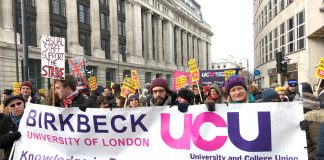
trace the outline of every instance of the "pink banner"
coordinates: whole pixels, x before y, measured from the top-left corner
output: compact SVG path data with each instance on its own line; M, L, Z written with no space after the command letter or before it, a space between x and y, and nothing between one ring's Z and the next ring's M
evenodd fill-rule
M188 83L189 84L191 85L192 84L191 77L190 73L188 72L184 72L175 70L174 73L174 83L173 81L174 85L173 83L174 89L175 92L176 90L176 78L181 76L184 75L187 77Z

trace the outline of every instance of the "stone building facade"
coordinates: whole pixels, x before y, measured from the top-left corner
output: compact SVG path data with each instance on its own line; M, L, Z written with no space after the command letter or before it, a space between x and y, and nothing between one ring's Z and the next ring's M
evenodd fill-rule
M254 0L254 59L255 69L259 69L261 71L261 75L255 77L255 82L263 88L265 87L269 87L272 83L277 82L284 86L287 82L287 79L293 78L298 80L298 82L308 82L313 85L314 89L319 80L315 77L316 68L321 57L324 57L324 13L322 9L324 5L322 0ZM288 61L288 74L278 74L276 68L276 53L281 50L284 54L285 60Z
M188 71L187 63L188 59L195 58L200 69L206 69L211 68L211 38L213 34L209 25L203 20L199 4L192 0L27 0L27 15L29 54L29 72L30 81L38 88L48 88L49 80L41 77L40 72L41 64L40 57L40 36L45 35L57 36L66 38L66 58L79 56L83 56L88 62L88 70L92 70L97 79L98 83L104 86L109 82L120 82L125 75L130 75L130 69L138 70L141 85L162 76L172 85L174 70ZM23 55L20 35L21 31L20 0L1 0L0 5L0 73L0 89L11 88L14 81L22 80L22 65ZM16 63L16 50L18 54L18 63ZM18 65L18 75L16 71L16 65ZM17 43L17 51L15 45L15 39ZM68 64L65 69L68 70Z

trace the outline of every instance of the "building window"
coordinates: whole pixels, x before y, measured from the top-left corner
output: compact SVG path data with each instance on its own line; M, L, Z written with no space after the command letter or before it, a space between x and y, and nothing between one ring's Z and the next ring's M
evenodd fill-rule
M91 39L90 35L83 33L79 33L79 42L81 46L83 46L84 51L85 55L87 55L91 56Z
M109 0L100 0L99 2L104 5L109 6Z
M268 2L268 22L270 22L272 18L272 5L271 0Z
M278 51L278 28L275 28L273 31L273 40L274 38L273 42L273 46L275 53ZM275 57L274 55L273 58Z
M285 8L285 0L281 0L280 3L280 12L284 10Z
M223 68L226 68L226 65L223 65Z
M286 31L285 27L285 23L283 22L280 26L280 51L284 52L285 54L285 35Z
M86 6L82 4L79 4L79 22L81 23L90 25L90 12L89 7Z
M65 0L51 0L51 13L65 17L66 17L66 12L65 7L66 9L65 4Z
M145 83L151 83L152 79L151 81L151 74L153 73L149 72L146 72L145 75Z
M274 16L272 17L275 17L277 15L278 11L278 0L273 0L273 12Z
M119 36L126 36L125 31L125 22L123 22L120 20L118 20L118 32Z
M116 69L114 68L107 68L106 71L106 85L109 86L110 86L111 82L114 82L115 80Z
M293 3L295 1L293 0L287 0L287 6Z
M100 13L100 26L101 30L108 31L109 31L109 16L103 13Z
M297 50L304 49L305 47L305 14L304 10L300 12L297 15Z
M269 44L268 47L269 51L268 56L269 56L269 60L272 60L273 58L273 53L272 38L272 33L271 31L268 35L269 40Z
M294 17L293 17L289 19L288 19L287 23L287 27L288 33L287 37L288 53L294 52L294 43L295 37L294 33L295 35L294 30Z
M105 53L105 57L106 59L110 59L111 58L110 53L110 42L107 40L102 38L101 41L101 47L103 51L104 49Z
M220 65L219 64L217 68L220 69Z
M132 78L131 77L131 73L130 70L123 70L123 78L128 77Z
M125 4L124 0L117 0L117 12L124 13L125 13Z
M172 84L171 81L171 75L170 74L166 74L166 80L169 85L169 86L171 89L170 84Z

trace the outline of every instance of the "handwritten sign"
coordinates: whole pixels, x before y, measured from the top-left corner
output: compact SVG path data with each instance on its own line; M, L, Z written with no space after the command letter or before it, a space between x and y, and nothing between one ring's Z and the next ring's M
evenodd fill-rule
M321 58L318 66L316 72L316 77L322 79L324 79L324 58Z
M189 69L191 74L192 79L192 83L193 82L199 81L199 71L197 67L195 59L190 59L188 62Z
M74 76L77 81L77 87L78 89L82 89L87 88L88 82L87 84L86 76L86 72L85 59L82 57L77 57L73 58L69 58L68 60L69 64L69 69L72 76Z
M18 82L14 82L13 87L13 94L16 95L20 94L20 83Z
M42 77L57 79L64 80L65 78L65 39L60 37L44 36L42 36L41 41L41 73Z
M137 71L138 70L131 70L131 76L134 82L134 88L136 89L140 89L140 85L139 78Z
M135 90L134 83L133 79L132 79L129 77L125 77L123 81L122 87L121 90L121 95L122 97L127 98L128 95L131 94L135 94Z
M94 76L89 78L88 79L91 92L92 91L97 90L98 86L96 81L96 77Z

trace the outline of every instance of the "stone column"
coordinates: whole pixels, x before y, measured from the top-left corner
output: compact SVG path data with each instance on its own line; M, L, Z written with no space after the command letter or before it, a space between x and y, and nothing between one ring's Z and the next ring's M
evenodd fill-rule
M109 7L110 13L109 17L110 25L110 36L111 34L110 40L111 58L113 60L118 61L119 47L118 30L118 25L117 8L117 0L111 0L110 3ZM120 60L121 58L123 56L120 56Z
M2 4L0 10L1 11L0 18L1 22L0 23L1 27L0 28L0 41L6 42L9 43L14 43L14 34L13 21L14 21L12 13L13 6L13 2L14 3L16 2L12 0L2 0Z
M183 70L182 63L183 63L182 60L181 45L182 41L181 43L181 30L183 30L179 27L177 27L176 30L176 50L177 54L176 52L177 56L177 69L179 70Z
M199 69L203 69L203 52L202 48L203 50L202 45L203 43L201 39L198 39L199 52L198 50L199 53L198 54L199 68Z
M193 54L196 61L197 63L198 61L198 43L197 45L198 41L197 43L197 38L195 35L193 38L193 45L194 47Z
M152 30L152 16L153 12L150 10L145 12L146 16L146 20L147 24L146 23L147 28L148 29L144 31L147 31L147 42L146 40L147 48L147 53L146 64L151 66L155 66L155 62L153 60L153 48L152 37L153 39Z
M158 53L157 51L158 55L157 60L159 68L160 67L165 67L165 65L163 55L163 38L162 36L163 32L162 28L163 22L162 24L163 17L161 16L159 16L157 20L157 33L158 33L157 37L157 41L158 45L157 44L158 49L157 47Z
M174 34L173 30L174 26L169 20L165 20L164 27L164 32L163 30L164 36L164 57L167 68L172 69L176 69L176 67L174 63L174 45L173 41L174 39L173 34Z
M83 52L83 47L79 45L79 41L78 22L78 13L77 0L67 0L66 3L66 9L67 23L68 21L67 28L67 44L69 53L83 55L84 51Z
M37 19L36 25L37 33L36 31L37 37L37 46L41 47L40 46L40 39L42 35L46 35L49 36L50 34L50 25L49 4L49 0L38 0L36 1Z
M91 37L92 55L94 57L101 58L105 59L105 52L102 50L101 45L101 35L100 30L101 32L100 23L100 18L99 5L99 1L91 1L90 9L91 31Z
M192 44L193 46L192 41L192 34L189 33L188 36L188 51L189 55L188 59L192 59L193 57L193 48Z
M211 49L211 43L208 43L207 48L208 46L208 54L207 52L208 56L207 58L208 60L208 68L206 69L211 69L212 67L211 52L212 54Z
M154 21L152 22L153 24L152 28L153 28L154 28L154 32L153 29L152 30L153 34L153 38L152 38L154 43L152 44L153 46L153 60L156 61L157 61L158 57L158 33L159 35L158 30L158 16L154 16L152 20Z
M135 2L134 1L133 10L133 29L134 39L133 37L134 52L136 55L137 56L135 64L144 64L144 59L142 55L142 35L142 19L141 6L139 3Z
M200 53L201 59L200 63L201 62L200 66L202 67L200 69L204 70L207 69L207 58L206 47L206 43L203 39L201 42L201 51Z
M127 55L127 62L131 63L135 63L136 61L136 56L134 50L134 43L132 43L134 40L133 23L134 23L133 14L133 2L129 0L126 0L125 3L125 10L126 20L125 24L126 36L126 46L128 54Z
M187 43L187 31L183 30L185 31L182 31L182 47L183 63L183 67L185 71L188 71L188 58Z

